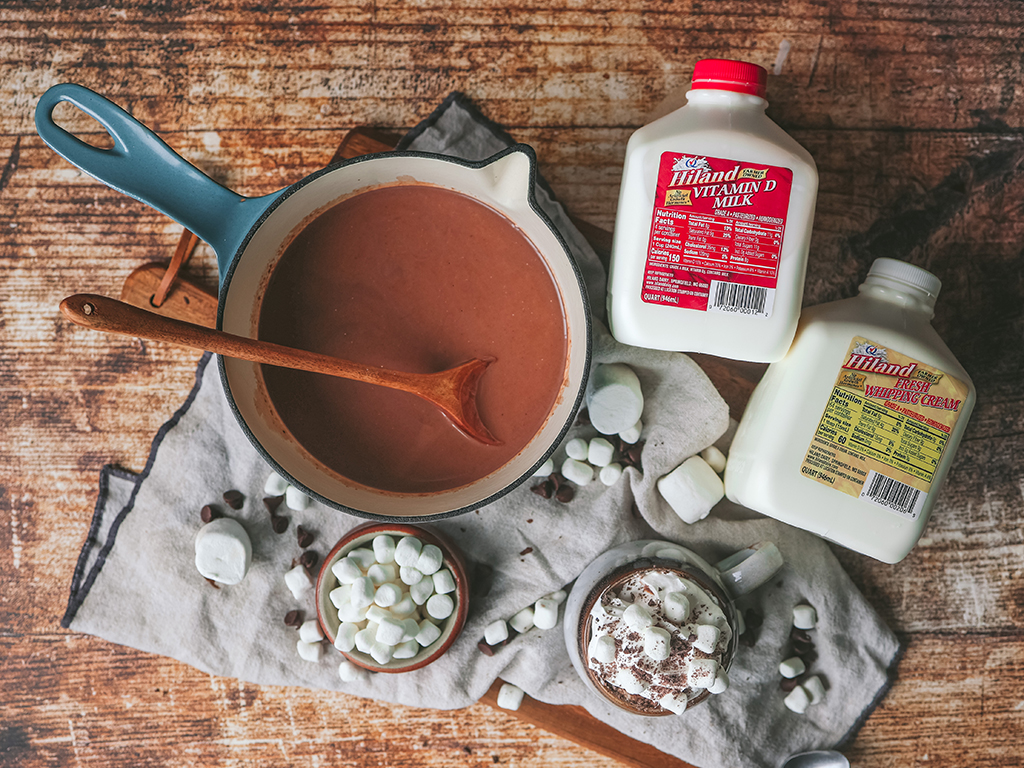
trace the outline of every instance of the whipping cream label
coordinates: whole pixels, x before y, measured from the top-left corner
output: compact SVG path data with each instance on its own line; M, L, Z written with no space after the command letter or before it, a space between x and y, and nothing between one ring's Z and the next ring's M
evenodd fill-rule
M704 156L667 152L661 155L652 222L647 251L641 299L647 303L707 311L771 317L793 177L791 169Z
M861 337L853 337L824 412L800 469L804 476L909 519L917 519L930 489L941 457L968 395L967 385L941 371Z

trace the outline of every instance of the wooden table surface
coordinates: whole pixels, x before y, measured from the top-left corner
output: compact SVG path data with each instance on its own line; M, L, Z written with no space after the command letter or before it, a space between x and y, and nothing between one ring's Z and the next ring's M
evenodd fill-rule
M451 90L462 90L489 116L537 150L545 177L572 214L601 228L612 228L625 141L633 129L681 102L695 59L711 56L747 59L769 67L769 114L814 155L821 179L805 301L814 304L852 295L875 256L904 258L931 269L944 281L934 324L978 385L978 405L934 517L918 547L896 567L837 551L856 584L908 646L897 683L846 751L856 766L1019 766L1024 760L1024 177L1024 6L1013 2L669 2L552 0L549 4L386 0L312 3L118 2L6 0L0 7L0 682L0 766L141 766L611 766L617 763L482 703L461 711L438 712L237 682L59 628L69 582L89 525L102 464L142 468L154 433L182 401L192 382L197 353L97 334L70 326L56 314L60 298L75 292L117 294L127 274L144 263L169 259L181 230L173 221L81 174L49 150L33 131L33 108L46 87L65 80L88 85L125 107L211 176L246 196L276 191L324 165L348 129L365 124L401 133L425 117ZM187 271L199 284L215 284L213 254L202 244ZM79 132L98 131L70 108L60 118Z

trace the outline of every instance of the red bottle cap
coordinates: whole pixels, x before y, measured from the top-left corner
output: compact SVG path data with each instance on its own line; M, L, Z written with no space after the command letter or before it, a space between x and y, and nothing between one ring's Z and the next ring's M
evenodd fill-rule
M697 62L694 68L692 83L692 89L716 89L749 94L764 98L766 93L767 71L759 65L741 61L720 59L705 59Z

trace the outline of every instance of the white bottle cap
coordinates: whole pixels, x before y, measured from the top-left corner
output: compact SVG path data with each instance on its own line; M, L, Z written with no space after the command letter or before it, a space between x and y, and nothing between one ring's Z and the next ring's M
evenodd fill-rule
M875 259L868 273L868 277L877 276L890 279L918 289L928 294L933 299L937 297L941 287L941 281L936 276L924 269L903 261L883 257Z

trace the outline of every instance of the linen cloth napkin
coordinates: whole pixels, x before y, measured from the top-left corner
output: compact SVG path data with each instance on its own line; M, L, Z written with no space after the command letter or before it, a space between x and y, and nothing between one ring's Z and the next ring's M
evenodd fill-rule
M777 767L792 752L840 745L852 735L889 687L901 645L855 588L826 545L815 536L723 503L708 518L691 526L681 522L656 492L656 480L722 436L729 424L727 407L699 367L686 356L618 345L599 320L595 322L594 363L625 362L636 370L645 392L643 469L629 468L614 487L591 482L568 505L539 497L527 483L484 509L434 524L458 544L468 559L493 566L493 584L485 597L472 600L466 628L444 657L421 670L397 675L376 674L364 684L341 683L336 670L342 657L329 647L319 663L304 662L295 654L296 631L282 623L285 612L297 608L314 617L314 602L299 606L282 580L299 551L294 532L298 524L315 533L321 558L346 531L365 521L316 504L302 512L291 512L288 532L275 535L261 501L269 469L234 421L209 354L199 362L195 385L185 402L156 435L147 464L139 475L109 466L102 471L93 522L73 577L64 627L174 658L207 672L256 683L326 689L415 706L455 709L476 702L499 676L542 702L580 705L616 729L703 768L735 766ZM771 582L739 603L765 617L755 646L741 648L730 672L731 689L679 717L645 718L618 711L584 686L567 659L561 622L553 631L530 630L488 658L476 648L485 627L572 581L594 557L618 543L646 537L666 538L690 547L712 562L762 539L776 542L787 564ZM245 493L243 509L228 512L246 528L253 545L253 565L241 584L214 589L195 571L193 542L200 525L199 510L230 488ZM400 147L484 159L511 143L511 138L455 93L404 140ZM817 608L819 624L813 635L819 657L810 668L825 680L829 693L800 716L785 708L777 664L785 657L793 606L805 601ZM598 258L542 182L536 191L540 204L564 236L583 271L597 318L601 316L605 276ZM596 434L582 424L566 438Z

